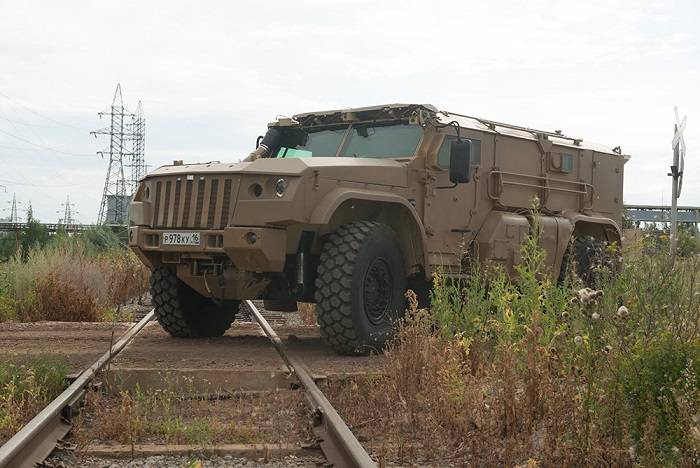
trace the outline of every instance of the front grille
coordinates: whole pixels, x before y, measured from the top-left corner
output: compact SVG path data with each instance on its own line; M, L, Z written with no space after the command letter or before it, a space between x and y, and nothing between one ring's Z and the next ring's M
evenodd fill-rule
M210 200L216 200L218 193L218 185L219 179L213 179L211 185ZM208 210L207 227L211 229L214 225L215 210Z
M153 207L153 217L151 225L155 228L191 229L196 228L221 229L226 226L232 215L232 210L235 204L232 199L234 195L232 178L224 176L196 176L187 180L186 176L178 177L159 177L148 182L152 193Z
M231 208L231 197L232 183L231 179L226 179L224 185L223 207L222 208L220 224L224 227L227 223L228 219L230 219L230 214L228 218L226 213L229 213Z

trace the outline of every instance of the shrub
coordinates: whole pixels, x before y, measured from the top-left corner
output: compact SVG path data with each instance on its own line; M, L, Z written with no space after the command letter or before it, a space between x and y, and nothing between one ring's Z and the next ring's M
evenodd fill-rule
M99 298L92 291L80 290L72 283L60 278L56 272L50 272L47 276L36 278L36 286L37 302L35 310L36 316L31 318L36 320L65 321L77 322L82 321L98 321L100 309Z
M117 252L106 255L100 258L100 267L106 274L108 285L108 293L109 303L113 305L125 304L130 299L142 296L149 289L150 272L140 261L135 255L130 252L121 252Z
M18 319L25 321L48 320L77 321L94 321L103 318L105 309L117 307L128 300L143 295L148 288L149 272L138 260L134 254L121 248L100 254L94 247L78 238L65 236L54 238L47 247L31 249L25 259L17 255L0 266L0 320Z
M625 400L630 409L631 420L630 429L635 440L641 440L653 421L655 445L647 456L654 457L656 452L671 461L676 457L674 449L699 450L700 446L694 444L688 437L693 427L697 430L698 422L691 419L700 413L700 342L684 342L669 336L642 350L621 367L621 379Z

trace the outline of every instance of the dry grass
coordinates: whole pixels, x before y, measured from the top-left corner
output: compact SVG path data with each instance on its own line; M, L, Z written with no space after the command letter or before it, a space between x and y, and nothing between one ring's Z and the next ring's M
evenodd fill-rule
M71 243L32 250L25 260L18 257L1 266L2 274L0 278L0 320L38 321L43 320L70 321L98 321L104 319L106 310L116 307L130 299L144 294L148 287L149 272L130 251L120 250L98 255L88 252L80 244Z
M74 431L74 438L80 448L95 442L116 442L128 445L147 443L191 444L204 447L222 443L266 443L302 441L305 436L305 424L299 425L298 420L307 421L307 413L301 392L271 392L267 395L247 394L229 394L211 395L206 398L188 391L186 383L173 390L129 391L110 388L109 394L94 391L89 394L85 411L83 411Z
M684 258L671 265L665 255L645 254L633 249L626 253L625 268L615 277L602 270L596 272L605 291L584 290L572 277L563 285L555 285L539 272L542 256L532 241L522 251L524 262L515 281L497 274L487 279L475 275L465 283L450 283L436 278L432 311L415 311L415 305L386 351L387 363L384 376L333 385L330 389L331 399L359 436L383 445L379 451L383 461L474 466L511 466L537 463L542 466L698 466L700 459L700 256Z
M299 316L303 324L307 326L317 326L317 318L316 314L315 305L316 304L297 302Z
M106 441L114 441L128 445L132 445L154 440L170 444L193 444L205 446L223 442L230 443L250 443L259 442L259 438L254 428L246 425L241 425L218 418L214 414L192 415L195 404L190 403L186 415L173 405L184 403L181 398L165 393L154 394L132 393L122 390L116 398L108 399L97 393L91 393L88 405L92 420L89 433L85 433L84 428L79 426L77 440L91 438Z
M149 289L150 271L141 263L137 257L130 252L125 252L117 255L104 256L100 259L101 267L108 277L108 300L113 305L118 305L123 304L132 299L140 297Z
M352 428L364 439L383 444L379 451L382 463L395 462L409 465L420 459L433 465L480 466L517 466L534 459L543 466L632 466L633 462L626 450L634 443L628 436L619 441L611 440L601 427L587 427L582 398L585 394L573 382L555 375L541 363L534 362L525 377L517 367L515 355L506 353L491 365L478 372L472 372L464 341L445 339L423 324L413 322L404 326L389 349L386 376L336 384L330 391L332 400Z

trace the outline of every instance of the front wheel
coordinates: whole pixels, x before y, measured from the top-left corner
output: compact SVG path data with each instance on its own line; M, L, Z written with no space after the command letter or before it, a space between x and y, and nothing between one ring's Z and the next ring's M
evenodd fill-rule
M163 329L173 336L186 338L222 336L231 325L241 301L225 301L218 303L209 298L202 296L179 279L173 270L161 265L153 270L151 278L151 293L156 317Z
M396 234L391 228L381 223L363 221L343 225L326 237L322 249L316 282L317 312L321 335L337 353L353 355L382 350L397 320L401 318L405 310L406 273L402 254Z

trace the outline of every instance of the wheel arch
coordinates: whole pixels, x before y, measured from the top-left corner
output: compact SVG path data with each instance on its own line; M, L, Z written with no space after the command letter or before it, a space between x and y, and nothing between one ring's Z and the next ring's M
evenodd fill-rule
M622 237L622 232L618 224L613 219L602 217L577 214L568 217L574 226L573 236L591 236L598 239L612 243L615 242L620 246Z
M398 237L402 252L405 258L406 270L410 275L426 271L427 258L425 230L415 209L405 198L395 194L383 193L361 190L336 189L330 193L317 205L311 216L311 224L323 225L322 234L333 231L341 225L352 222L365 220L383 223L391 227Z

